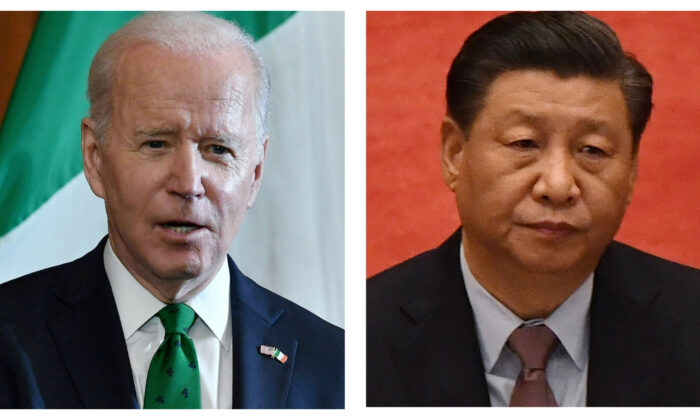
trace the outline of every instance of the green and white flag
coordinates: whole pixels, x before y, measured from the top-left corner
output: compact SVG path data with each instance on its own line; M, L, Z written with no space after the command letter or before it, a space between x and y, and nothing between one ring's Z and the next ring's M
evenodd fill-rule
M230 250L241 270L262 285L294 301L336 325L344 326L344 16L342 12L211 12L217 16L236 21L254 38L270 72L272 83L270 139L261 190ZM92 249L108 231L103 201L92 193L84 177L80 149L80 121L87 113L88 106L85 94L90 61L103 41L139 12L42 12L38 20L0 130L0 283L33 271L74 260Z

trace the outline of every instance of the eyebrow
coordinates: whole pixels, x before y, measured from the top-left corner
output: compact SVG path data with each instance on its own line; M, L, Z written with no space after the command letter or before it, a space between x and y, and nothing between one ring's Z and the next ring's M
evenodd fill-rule
M239 143L238 136L231 134L206 134L199 137L197 141L211 140L226 144L235 145ZM156 128L152 129L137 130L136 134L139 135L151 137L174 136L179 134L179 130L170 128Z
M514 108L507 113L502 120L505 121L514 119L517 120L521 120L527 122L531 122L536 123L545 119L547 117L532 112L528 109L524 108Z
M177 134L178 130L169 128L155 128L153 129L139 130L135 133L138 135L152 136L155 137L160 136L173 135Z
M237 149L241 147L244 143L241 138L237 135L232 133L213 133L211 134L203 134L197 138L196 142L212 141Z
M235 144L239 141L236 135L230 134L211 134L207 135L200 136L202 140L212 140L227 144Z
M532 113L525 109L517 108L508 113L501 121L502 123L506 124L513 121L526 123L535 125L539 125L548 120L546 116ZM575 128L580 131L589 133L594 132L601 132L606 133L610 131L610 126L609 122L603 119L581 117L576 123Z

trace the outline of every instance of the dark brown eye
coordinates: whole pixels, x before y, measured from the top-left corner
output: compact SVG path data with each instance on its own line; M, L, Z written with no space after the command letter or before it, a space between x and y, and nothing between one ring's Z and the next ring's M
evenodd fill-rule
M581 151L586 154L588 155L595 156L607 156L607 153L603 150L597 147L588 145L583 147Z
M534 149L538 147L537 143L533 140L529 139L521 139L523 140L519 140L509 143L509 146L520 149Z

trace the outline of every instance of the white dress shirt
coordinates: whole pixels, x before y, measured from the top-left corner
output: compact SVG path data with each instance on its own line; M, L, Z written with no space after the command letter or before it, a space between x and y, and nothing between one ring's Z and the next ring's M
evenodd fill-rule
M585 406L588 365L589 321L589 309L591 300L593 283L593 274L546 319L523 321L495 298L477 281L471 272L465 258L463 248L460 244L460 264L467 292L474 314L480 348L484 366L491 406L509 406L510 399L521 365L517 356L507 345L507 340L512 331L524 323L531 324L544 324L550 328L559 339L559 343L550 357L546 372L547 379L559 406Z
M185 303L195 311L197 317L189 332L195 347L200 371L201 403L202 408L232 408L232 373L233 369L232 350L232 334L229 291L230 283L228 264L225 262L210 284L197 295ZM125 338L139 406L143 408L143 402L149 366L153 355L164 339L165 332L161 322L156 313L166 305L157 299L134 278L116 256L108 240L103 255L106 272L111 285Z

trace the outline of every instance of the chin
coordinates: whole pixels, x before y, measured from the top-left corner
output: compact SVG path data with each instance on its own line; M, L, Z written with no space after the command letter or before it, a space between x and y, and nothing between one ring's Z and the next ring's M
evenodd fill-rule
M222 261L226 262L226 257L225 250L221 258L216 258L218 249L209 246L187 247L176 247L166 246L164 247L155 247L148 256L148 264L154 274L164 279L181 280L186 280L206 275L212 275L216 273L211 271L220 265Z
M154 271L155 274L160 278L165 280L178 281L183 281L195 278L202 274L202 270L197 269L192 267L171 267L166 269Z
M569 252L543 252L541 253L529 253L525 255L515 256L521 266L530 272L542 274L550 274L554 275L560 273L564 274L578 267L582 267L583 261L583 256L581 253Z
M172 257L161 264L153 265L153 272L159 277L163 279L178 280L186 280L200 276L205 270L204 264L202 262L201 258L186 258Z

